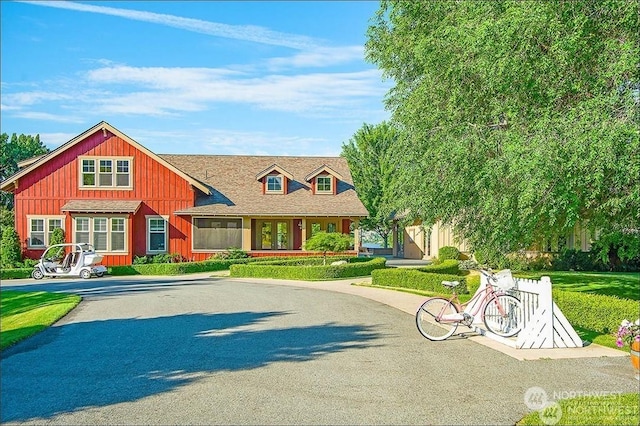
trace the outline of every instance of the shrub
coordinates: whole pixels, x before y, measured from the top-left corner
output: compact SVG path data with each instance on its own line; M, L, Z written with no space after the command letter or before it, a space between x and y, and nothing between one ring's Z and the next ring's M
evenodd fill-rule
M139 265L151 263L149 257L145 255L146 256L135 256L133 261L133 265Z
M603 265L598 265L598 260L591 252L584 252L574 249L565 249L551 261L551 265L552 269L558 271L569 271L573 270L578 271L594 271L603 269Z
M601 333L610 334L616 332L623 318L637 318L638 314L638 302L633 300L625 299L621 299L613 296L566 291L557 289L553 289L553 299L572 325L595 331Z
M289 279L306 280L310 281L315 280L321 280L347 278L370 275L373 270L385 267L386 259L382 258L365 259L353 258L347 258L348 263L339 265L324 265L324 258L318 258L316 259L298 260L294 259L286 261L255 262L250 264L235 264L230 266L230 275L234 277L243 277Z
M52 233L49 244L52 245L65 243L65 234L63 229L59 228L55 228Z
M460 294L468 293L465 278L458 275L428 272L419 269L407 268L391 268L372 271L372 284L381 286L416 289L441 294L451 293L450 289L442 285L442 281L459 281L460 283L456 290Z
M11 268L7 269L0 269L0 280L13 279L17 279L30 278L33 268Z
M238 248L230 248L223 252L219 252L212 256L212 259L235 259L248 258L249 256L247 252L242 250Z
M173 255L172 254L160 253L162 254L157 254L152 257L151 262L154 264L172 263L173 259Z
M443 261L449 259L458 260L460 256L460 252L456 247L450 246L444 246L439 249L438 253L438 257L439 261Z
M16 265L21 261L21 248L18 234L14 228L4 229L2 233L2 237L0 241L0 248L1 264L2 268L11 268Z

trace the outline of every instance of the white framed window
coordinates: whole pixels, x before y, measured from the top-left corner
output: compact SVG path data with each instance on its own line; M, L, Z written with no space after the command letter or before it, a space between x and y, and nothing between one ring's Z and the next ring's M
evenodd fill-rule
M321 175L316 177L316 193L333 193L333 180L331 176L327 175Z
M96 251L122 253L127 251L127 247L126 243L127 239L127 222L126 217L120 216L97 216L91 217L79 216L73 218L74 226L74 242L92 244Z
M80 180L79 185L81 189L132 189L132 169L133 157L79 157L80 171Z
M111 251L123 251L126 249L126 245L125 218L115 217L111 219Z
M108 218L104 217L97 217L93 219L93 244L96 251L108 251Z
M147 253L163 253L167 252L168 223L166 218L159 216L147 216Z
M283 193L283 188L282 181L283 177L280 175L267 175L266 178L266 193L276 193L280 194Z
M64 216L27 216L29 231L28 240L27 244L29 248L43 248L50 245L51 237L53 232L56 228L60 228L64 230Z

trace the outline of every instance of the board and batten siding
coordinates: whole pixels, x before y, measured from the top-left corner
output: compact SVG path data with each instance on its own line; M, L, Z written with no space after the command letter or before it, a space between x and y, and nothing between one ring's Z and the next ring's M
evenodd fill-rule
M64 214L60 210L69 200L141 200L142 204L136 213L128 222L129 242L127 254L119 255L106 254L102 263L109 266L131 264L135 256L146 255L146 216L153 215L168 217L168 253L179 252L191 256L191 226L189 217L175 216L173 212L193 206L195 202L195 189L183 178L151 157L121 138L107 131L105 137L102 130L98 130L26 175L19 180L15 196L16 229L25 248L29 233L27 215L38 215L51 216ZM79 189L79 156L118 157L132 157L132 171L133 190ZM72 241L73 224L72 217L79 214L66 212L65 231L67 241ZM26 250L27 257L36 258L41 255L42 250Z

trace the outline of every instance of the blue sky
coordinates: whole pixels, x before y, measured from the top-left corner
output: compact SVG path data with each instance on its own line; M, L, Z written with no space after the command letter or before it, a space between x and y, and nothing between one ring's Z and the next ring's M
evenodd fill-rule
M1 1L1 132L40 135L42 141L52 149L104 120L156 153L284 155L339 155L342 147L364 123L376 124L389 118L382 101L392 82L383 80L380 70L363 59L366 30L379 2L369 1L340 2L336 1L234 2L212 1L15 2Z

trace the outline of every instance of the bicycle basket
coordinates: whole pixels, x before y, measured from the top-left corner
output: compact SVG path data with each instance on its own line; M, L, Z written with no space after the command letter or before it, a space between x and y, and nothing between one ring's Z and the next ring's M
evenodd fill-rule
M494 284L497 287L503 290L508 290L513 289L516 285L514 280L510 269L505 269L494 274L495 279Z

